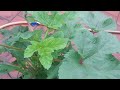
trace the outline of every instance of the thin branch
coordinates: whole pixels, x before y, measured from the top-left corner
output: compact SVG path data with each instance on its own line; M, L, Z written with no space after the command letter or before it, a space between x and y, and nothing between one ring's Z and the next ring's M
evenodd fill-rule
M48 34L49 29L48 29L45 34L44 39L45 39Z
M23 51L23 49L11 46L0 44L0 46L1 46L12 49Z
M120 34L120 31L114 31L110 30L106 30L104 31L109 33L116 34ZM91 32L95 32L94 33L96 32L91 29L87 29Z
M56 59L52 60L56 62L61 62L63 60Z

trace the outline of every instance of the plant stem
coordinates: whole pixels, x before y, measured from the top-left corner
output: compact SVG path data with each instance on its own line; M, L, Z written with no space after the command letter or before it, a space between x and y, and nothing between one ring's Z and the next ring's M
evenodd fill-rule
M11 46L0 44L0 46L6 47L6 48L18 50L23 51L23 49Z
M61 62L63 60L56 59L52 60L56 62Z
M48 34L49 29L48 29L45 34L44 39L45 39Z
M82 65L83 63L83 59L81 55L79 63Z

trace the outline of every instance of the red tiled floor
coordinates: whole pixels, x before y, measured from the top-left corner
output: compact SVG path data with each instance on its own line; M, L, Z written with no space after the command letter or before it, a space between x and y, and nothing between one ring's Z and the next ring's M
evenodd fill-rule
M104 11L116 17L118 16L119 12L120 11Z
M18 15L22 17L24 17L24 14L22 10Z
M117 30L120 31L120 25L117 25Z
M20 16L16 16L11 22L16 22L21 21L25 21L25 19ZM15 27L16 26L20 26L18 25L13 25L15 26L10 26L5 29L9 29L9 30ZM26 26L26 25L25 24L25 26Z
M25 21L25 19L19 16L16 16L11 22L21 21Z
M117 24L120 25L120 16L119 14Z
M3 18L0 18L0 26L5 24L9 22Z
M15 70L16 71L13 71L9 73L14 80L15 77L15 79L23 74L21 74L21 73Z
M4 18L9 20L9 21L13 19L16 15L20 13L20 11L0 11L0 16L4 17Z
M11 79L9 75L7 74L2 74L4 75L0 75L0 79Z

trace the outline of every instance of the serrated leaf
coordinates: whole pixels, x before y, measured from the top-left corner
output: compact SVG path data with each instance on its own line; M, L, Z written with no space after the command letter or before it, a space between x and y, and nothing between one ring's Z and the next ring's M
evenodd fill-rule
M55 38L64 38L64 33L62 31L58 31L53 34L51 35Z
M4 48L0 46L0 54L3 52L5 52L5 48Z
M61 64L62 63L60 63L56 65L52 65L52 66L47 73L47 79L53 79L57 77L58 77L58 71Z
M42 32L44 31L40 30L35 30L32 32L28 31L26 32L21 34L20 37L23 39L29 39L31 41L40 41L42 38Z
M64 33L64 37L67 38L71 39L74 38L76 32L84 28L81 26L83 25L79 24L78 25L79 19L75 20L77 19L73 20L68 21L65 25L64 25L60 28L58 29Z
M51 15L50 13L50 16L48 11L28 11L28 14L31 14L34 19L44 25L50 28L57 29L59 28L64 24L65 20L70 18L70 15L69 14L71 13L67 12L63 14L61 14L57 11L50 11Z
M52 53L53 58L56 59L57 59L61 52L62 52L61 48L60 50L57 50Z
M110 18L106 19L103 23L103 27L110 25L112 22L112 18Z
M16 70L20 70L19 67L11 65L4 64L0 64L0 73L4 73L5 74L11 71Z
M96 11L92 12L84 11L85 12L81 12L83 11L79 12L79 17L81 18L81 22L82 22L88 26L95 31L111 30L115 30L117 26L116 25L115 19L114 21L111 17L107 16L101 12Z
M93 59L94 58L87 60L89 59L85 59L83 62L83 64L80 64L80 55L76 52L73 50L71 50L67 55L66 53L65 57L64 61L60 67L59 70L59 79L115 79L120 78L120 62L117 60L111 55L101 55Z
M105 54L110 54L120 52L120 46L119 48L120 43L116 37L109 33L102 31L98 33L96 37L90 32L87 30L81 30L81 31L77 33L75 38L73 40L78 49L78 53L82 55L81 56L84 58L87 58L91 56L95 56L93 55L98 54L102 53Z
M33 35L30 39L30 40L35 41L41 41L42 39L42 35L43 31L41 30L34 30Z
M33 33L29 31L28 31L24 33L19 36L24 39L28 39L28 38L32 37Z
M3 35L8 37L9 36L13 33L11 32L10 31L5 29L1 29L0 33Z
M87 30L82 30L78 32L73 40L77 49L77 51L72 50L65 55L65 57L64 61L60 67L59 72L59 78L64 79L103 79L116 78L120 78L120 74L118 73L110 73L113 71L119 72L120 68L120 62L115 59L111 54L114 53L120 52L120 43L117 39L116 37L109 33L102 31L100 32L95 36L90 32Z
M55 51L54 50L64 49L66 47L68 39L64 38L57 38L49 37L51 38L46 38L46 39L40 42L34 41L32 41L32 45L29 45L26 49L24 55L24 57L31 57L35 51L38 51L38 53L40 56L39 61L40 59L41 64L45 67L44 68L48 70L50 67L52 63L53 58L51 54L53 54L51 53Z
M53 58L51 54L46 55L48 54L46 54L42 56L42 54L40 58L41 59L39 59L41 63L44 67L44 68L48 70L50 67L51 67Z
M68 40L67 38L55 38L51 37L49 38L48 38L42 41L41 44L43 47L48 47L53 49L54 47L54 50L57 50L65 48L66 45Z
M39 43L35 41L31 41L32 45L30 45L25 49L24 54L24 58L27 58L32 56L35 51L36 53L37 49L37 45L39 45Z
M0 31L5 37L5 39L4 37L2 41L6 44L11 46L17 42L18 41L19 41L21 33L23 33L27 31L28 31L28 27L17 26L15 27L11 30L10 31L8 30L3 30L5 29L0 30Z
M38 51L40 53L38 54L42 56L41 57L40 62L42 60L41 64L45 67L43 68L49 69L52 63L53 58L51 54L53 52L55 51L53 50L57 50L65 48L65 47L67 43L67 40L69 39L59 38L55 38L49 37L51 38L48 38L42 41L41 44L42 48ZM46 61L47 60L49 61Z

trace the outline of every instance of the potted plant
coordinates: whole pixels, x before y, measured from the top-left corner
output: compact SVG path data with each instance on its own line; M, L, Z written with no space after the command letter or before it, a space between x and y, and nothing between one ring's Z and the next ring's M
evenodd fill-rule
M16 61L10 64L8 63L1 63L0 66L0 73L7 73L11 71L15 70L19 71L22 75L18 78L27 79L115 79L120 78L120 62L115 58L114 54L119 53L120 53L120 43L118 39L113 35L110 33L120 33L116 31L112 31L110 30L115 30L116 25L114 20L110 17L108 17L100 12L96 12L68 11L64 12L56 11L27 11L25 17L29 25L41 25L46 27L46 30L42 30L40 29L36 30L30 29L31 26L24 27L20 26L14 28L10 31L6 30L0 30L1 34L5 36L6 37L3 41L3 43L2 48L0 48L2 52L8 51L9 52L15 57L16 57Z

